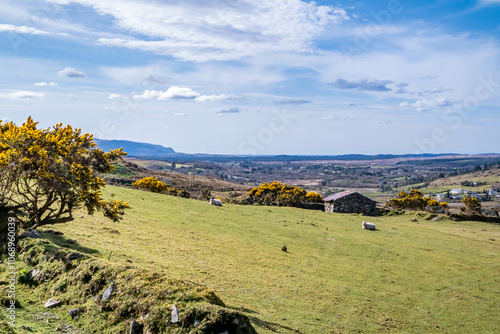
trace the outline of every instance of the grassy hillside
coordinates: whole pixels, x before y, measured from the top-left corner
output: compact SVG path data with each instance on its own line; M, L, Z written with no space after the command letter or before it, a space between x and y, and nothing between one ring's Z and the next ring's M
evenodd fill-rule
M64 236L53 236L54 242L63 243L76 238L80 249L118 263L137 265L204 286L214 291L230 309L239 310L248 316L259 333L373 333L385 330L401 333L496 333L500 331L500 318L497 309L500 304L500 226L476 222L431 221L414 214L367 219L377 224L378 230L373 232L361 229L362 216L334 214L290 208L227 205L218 208L204 202L108 186L104 194L128 201L133 208L120 223L113 223L97 215L93 218L78 212L75 221L54 227L64 232ZM288 252L280 250L286 244Z
M455 176L436 180L430 183L428 187L420 189L423 193L437 193L446 191L454 188L458 188L475 192L481 192L485 189L488 190L493 188L496 189L500 188L500 168L490 170L482 171ZM475 187L463 186L460 184L464 181L481 182L486 184ZM406 189L408 186L402 188Z
M208 188L216 192L233 191L247 191L252 187L221 180L212 176L202 176L198 175L193 179L194 176L180 173L155 170L146 168L151 166L151 164L163 164L166 162L139 159L127 158L125 161L113 164L116 169L103 177L111 184L116 183L126 184L130 185L132 182L144 177L154 176L158 178L169 185L179 189L184 189L191 193L191 195L197 196L201 188Z
M20 271L16 291L21 298L17 297L17 333L31 332L44 333L90 333L111 334L128 332L133 320L139 321L144 330L139 333L178 333L182 331L192 333L211 333L234 332L240 334L256 334L255 330L250 326L249 319L237 311L227 308L214 292L196 284L173 278L165 274L145 269L136 265L118 263L86 254L75 249L85 250L73 243L72 247L61 247L50 241L50 232L42 232L43 239L26 238L19 242L20 258L30 265L29 272ZM60 303L57 308L45 309L42 305L50 298L58 299ZM0 289L0 305L10 305L10 299L5 290ZM0 333L5 333L8 328L6 321L0 317ZM179 312L178 321L173 321L171 313L174 305ZM72 320L69 316L70 310L76 310L76 318ZM105 293L112 291L110 296L104 298ZM33 277L29 281L26 277Z

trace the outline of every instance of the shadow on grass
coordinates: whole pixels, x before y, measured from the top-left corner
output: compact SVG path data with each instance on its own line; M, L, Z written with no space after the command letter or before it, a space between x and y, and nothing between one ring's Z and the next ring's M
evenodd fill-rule
M282 330L286 330L290 332L298 333L300 334L301 333L299 330L288 327L277 323L266 321L264 321L256 317L252 316L248 316L249 320L250 319L251 323L258 327L275 332L282 332Z
M245 314L250 320L252 324L258 327L274 332L281 332L282 330L286 330L290 332L301 333L299 330L295 329L276 323L262 320L251 314L258 314L258 312L242 307L237 307L225 306L228 308Z
M74 250L86 254L92 255L101 254L98 250L82 246L75 240L69 239L61 235L55 234L47 231L50 230L38 230L42 236L44 238L50 241L59 246Z

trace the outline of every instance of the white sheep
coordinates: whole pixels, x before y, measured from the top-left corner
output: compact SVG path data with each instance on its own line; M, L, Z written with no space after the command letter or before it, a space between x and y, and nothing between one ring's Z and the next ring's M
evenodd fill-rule
M376 230L376 227L374 223L371 223L363 221L362 223L362 227L363 229L372 230Z
M213 205L218 206L222 206L222 201L220 199L216 199L213 197L211 197L210 200L210 204Z

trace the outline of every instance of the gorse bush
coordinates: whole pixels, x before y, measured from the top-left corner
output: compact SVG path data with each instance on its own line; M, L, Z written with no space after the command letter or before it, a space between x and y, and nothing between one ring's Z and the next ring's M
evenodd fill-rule
M0 205L11 210L23 228L32 228L51 223L64 222L72 219L72 212L79 208L86 208L89 214L100 211L113 220L120 219L126 208L130 208L127 203L116 200L111 207L102 197L100 189L106 185L98 173L107 173L115 169L110 163L127 154L120 149L104 152L97 147L91 134L82 134L80 129L74 129L68 125L63 127L62 123L47 129L37 129L37 123L31 117L20 127L11 122L7 123L0 122Z
M314 192L310 191L312 192L308 192L305 197L306 197L306 200L311 203L322 203L323 199L321 195L318 193Z
M137 189L143 189L152 192L157 193L161 193L186 198L190 198L190 194L184 190L177 190L175 187L169 188L168 185L154 177L145 177L139 180L132 183L132 186Z
M144 177L144 178L133 183L132 184L133 187L137 189L139 188L147 190L151 192L157 193L161 193L166 192L169 190L168 185L160 181L155 177Z
M464 203L466 207L461 208L462 212L463 212L470 215L475 214L481 214L481 204L479 200L475 197L471 197L470 194L462 199L462 203Z
M283 206L299 206L306 203L318 200L321 196L315 193L310 193L309 198L307 192L299 187L294 186L275 181L271 183L267 182L257 187L250 190L248 194L253 201L261 204Z
M448 204L445 202L439 202L429 197L425 197L424 194L417 190L413 189L408 192L401 191L398 195L398 198L394 198L390 199L386 202L385 207L398 210L415 210L435 212L441 209L447 210Z

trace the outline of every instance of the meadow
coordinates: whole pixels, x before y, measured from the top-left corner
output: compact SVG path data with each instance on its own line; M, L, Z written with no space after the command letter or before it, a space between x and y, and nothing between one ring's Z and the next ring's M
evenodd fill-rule
M482 192L491 189L498 189L500 186L500 169L492 169L494 170L481 171L444 178L439 178L431 182L427 187L418 189L427 194L433 194L445 192L455 188L466 190L473 192ZM465 181L479 182L483 183L478 186L462 186L461 183ZM402 190L407 189L408 186L399 188Z
M238 310L248 316L258 333L373 333L381 331L404 333L499 333L500 317L497 310L500 303L500 225L479 222L455 222L446 218L432 222L430 214L414 212L374 218L347 214L328 214L318 211L279 207L228 205L221 207L210 206L207 202L109 186L104 191L105 197L115 197L128 202L132 207L121 222L113 223L98 215L88 216L82 211L75 214L76 219L69 223L47 227L63 231L65 236L54 236L53 241L67 245L67 240L76 239L78 250L118 263L129 263L204 286L214 291L230 309ZM377 224L377 231L362 230L361 223L364 219Z

